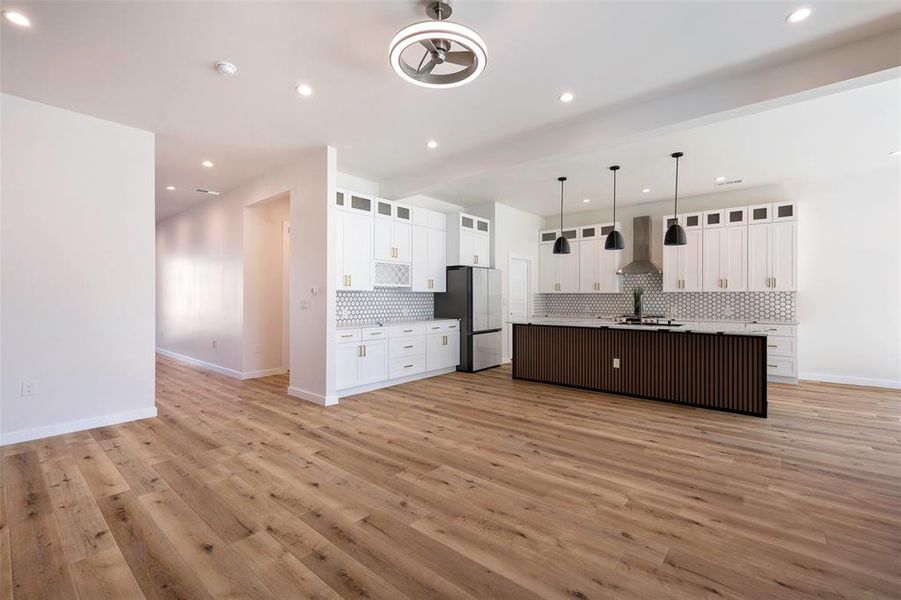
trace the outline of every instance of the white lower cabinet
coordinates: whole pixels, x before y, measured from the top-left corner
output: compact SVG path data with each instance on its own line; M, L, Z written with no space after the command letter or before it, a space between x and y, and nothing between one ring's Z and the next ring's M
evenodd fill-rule
M432 334L427 336L426 349L426 366L429 371L454 367L459 363L460 339L460 335L458 331L457 333Z
M340 391L357 388L361 391L391 385L391 381L401 379L456 367L459 363L460 340L459 320L437 320L426 322L398 323L385 327L339 329L336 333L335 356L335 388Z

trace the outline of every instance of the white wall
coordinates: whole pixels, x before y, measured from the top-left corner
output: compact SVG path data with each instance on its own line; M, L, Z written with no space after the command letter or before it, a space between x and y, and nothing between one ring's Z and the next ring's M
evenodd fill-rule
M896 387L901 386L901 215L901 166L891 163L882 170L841 178L761 187L680 199L679 211L686 212L770 202L794 201L799 203L799 270L798 315L800 323L799 342L799 370L801 378ZM617 211L626 243L624 262L631 261L632 217L639 215L653 216L652 259L662 265L662 217L672 213L672 202L658 202L624 208ZM564 227L609 221L612 217L610 209L565 216ZM543 229L558 228L559 217L547 217Z
M292 164L279 168L201 205L158 222L157 227L159 274L157 293L159 299L158 349L234 377L242 378L259 375L256 347L260 332L268 327L260 310L245 311L245 284L249 255L253 263L255 243L247 244L245 224L251 206L282 196L289 197L292 228L290 277L291 371L289 393L324 404L336 401L329 391L330 382L327 346L332 343L335 324L334 277L327 276L333 260L328 251L331 212L338 179L335 149L324 147L310 150ZM343 174L340 179L351 187L368 182ZM191 315L180 316L185 304L190 306ZM369 194L378 191L370 181Z
M287 370L288 356L283 357L283 340L288 337L287 324L283 309L284 295L284 270L287 257L283 256L283 244L284 224L290 222L290 196L286 194L275 199L255 204L244 209L244 317L243 370L250 373L270 374Z
M155 415L154 347L154 134L4 94L0 96L2 107L2 232L0 236L0 272L2 276L2 368L0 428L3 443L11 443ZM34 397L21 397L22 381L35 383Z
M243 203L241 198L229 196L202 204L158 223L156 229L157 261L157 317L156 344L159 349L217 366L224 373L235 376L243 371Z

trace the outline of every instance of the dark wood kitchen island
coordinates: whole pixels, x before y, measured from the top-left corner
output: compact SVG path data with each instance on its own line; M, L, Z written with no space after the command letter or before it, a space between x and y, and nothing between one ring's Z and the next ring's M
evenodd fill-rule
M766 335L758 333L714 333L692 330L620 325L589 325L538 323L514 323L513 328L513 379L548 383L761 417L767 416L767 394Z

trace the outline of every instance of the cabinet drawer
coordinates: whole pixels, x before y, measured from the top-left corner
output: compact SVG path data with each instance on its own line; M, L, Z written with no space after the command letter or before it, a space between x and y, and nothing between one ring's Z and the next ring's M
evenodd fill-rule
M763 331L767 332L768 336L796 336L796 326L792 325L764 324L749 324L749 327L759 328Z
M794 357L796 354L796 338L792 337L774 336L767 336L767 352L768 356L775 356Z
M392 358L389 361L389 379L395 379L425 372L425 355L408 357Z
M426 333L430 334L439 333L452 332L459 331L459 322L454 320L455 321L438 321L426 323Z
M386 328L382 327L374 327L372 328L365 328L361 330L361 339L365 341L368 340L388 339L388 332Z
M767 357L767 374L771 375L789 377L796 377L795 363L795 359L791 358L775 357Z
M338 343L344 343L360 341L361 337L361 329L338 329L336 332L335 341Z
M414 356L425 353L425 336L419 336L417 337L411 336L399 338L392 338L389 342L389 355L390 359Z
M409 323L405 324L392 325L389 329L389 338L397 338L411 336L420 336L425 334L426 330L425 323Z

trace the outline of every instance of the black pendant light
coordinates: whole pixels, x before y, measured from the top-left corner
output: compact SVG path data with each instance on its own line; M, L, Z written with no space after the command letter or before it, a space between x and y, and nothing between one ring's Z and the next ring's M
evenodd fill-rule
M624 240L622 235L616 228L616 176L617 172L621 167L617 165L609 166L609 170L613 172L613 229L608 235L605 242L605 250L620 250L624 249Z
M670 156L676 160L675 182L674 205L674 220L673 224L669 226L665 234L664 243L665 246L687 245L687 237L685 231L678 221L678 191L679 169L679 159L683 156L683 152L676 152Z
M558 180L560 182L561 190L560 204L561 208L560 225L560 235L556 240L553 247L553 254L570 254L571 252L570 245L567 239L563 235L563 185L567 178L565 177L559 177Z

